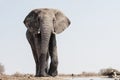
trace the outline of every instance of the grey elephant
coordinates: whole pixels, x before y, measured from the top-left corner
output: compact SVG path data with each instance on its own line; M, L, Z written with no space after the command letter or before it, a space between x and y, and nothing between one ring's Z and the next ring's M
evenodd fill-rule
M39 9L35 9L30 12L26 17L24 21L25 26L27 27L26 36L29 43L30 43L34 58L36 65L36 75L34 76L41 77L52 76L56 76L58 73L57 69L58 65L57 47L56 42L56 38L55 34L58 34L65 30L70 24L70 20L60 11L56 9L41 8ZM49 70L48 67L48 59L50 55L51 60Z

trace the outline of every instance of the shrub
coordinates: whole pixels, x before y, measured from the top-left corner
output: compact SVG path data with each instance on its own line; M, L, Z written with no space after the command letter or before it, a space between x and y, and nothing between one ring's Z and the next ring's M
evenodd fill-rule
M16 72L11 76L16 77L23 77L25 75L19 72Z
M0 74L3 74L5 70L4 71L4 67L0 62Z
M102 69L100 70L100 74L104 76L113 77L114 76L114 72L118 75L120 75L120 72L118 70L111 68L105 68L107 69Z
M34 75L32 74L24 74L19 72L15 72L15 73L11 75L14 77L34 77Z
M82 72L81 76L89 77L90 76L99 76L98 73L92 72Z

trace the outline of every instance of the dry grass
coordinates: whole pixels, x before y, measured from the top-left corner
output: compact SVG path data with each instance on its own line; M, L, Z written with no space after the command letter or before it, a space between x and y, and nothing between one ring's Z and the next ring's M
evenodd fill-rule
M97 74L99 73L87 72L83 72L80 74L60 74L56 77L34 77L34 75L32 74L24 74L17 72L11 75L1 74L0 75L0 80L65 80L67 78L68 79L69 78L82 77L101 77L101 75Z
M10 75L0 74L0 80L64 80L64 78L60 77L34 77L34 76L30 74L26 74L16 73L12 75Z

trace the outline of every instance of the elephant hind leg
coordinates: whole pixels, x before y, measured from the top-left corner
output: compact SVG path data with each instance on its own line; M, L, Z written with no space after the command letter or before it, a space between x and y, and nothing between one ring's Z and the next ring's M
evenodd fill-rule
M55 76L59 73L57 72L58 62L57 49L56 39L55 34L52 34L50 39L49 48L50 55L51 59L50 68L48 74L52 76Z

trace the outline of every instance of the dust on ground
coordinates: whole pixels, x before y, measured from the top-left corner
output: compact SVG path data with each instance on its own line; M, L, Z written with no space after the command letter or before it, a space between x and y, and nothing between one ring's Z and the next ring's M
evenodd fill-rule
M20 76L8 75L0 75L0 80L65 80L65 78L63 77L58 76L56 77L36 77L29 75Z

